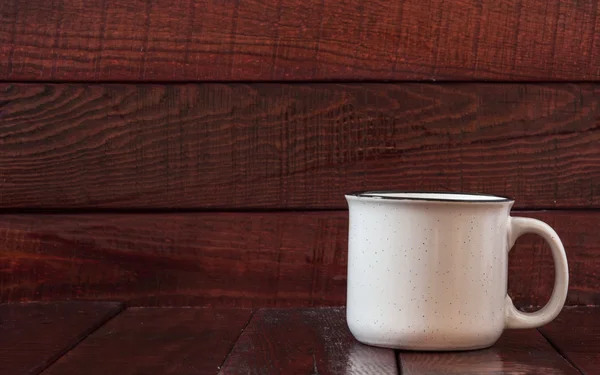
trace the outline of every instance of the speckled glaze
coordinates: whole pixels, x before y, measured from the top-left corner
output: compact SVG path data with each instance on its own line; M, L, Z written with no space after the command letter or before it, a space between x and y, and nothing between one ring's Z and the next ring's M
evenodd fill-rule
M434 193L364 192L345 196L349 206L349 235L347 309L347 322L351 332L362 343L378 346L412 350L462 350L482 348L493 345L505 328L533 328L547 323L558 315L566 298L568 279L568 269L564 249L556 233L543 222L528 218L513 218L509 215L513 201L506 198L482 195ZM550 245L555 263L556 277L553 294L547 305L536 313L524 313L517 310L507 294L508 252L517 238L524 233L540 234Z

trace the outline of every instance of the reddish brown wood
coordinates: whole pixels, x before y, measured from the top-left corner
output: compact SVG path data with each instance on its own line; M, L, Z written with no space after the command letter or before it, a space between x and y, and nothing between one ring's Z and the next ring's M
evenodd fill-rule
M531 217L545 221L556 230L566 249L570 276L567 304L580 305L600 304L600 248L600 233L597 234L597 225L600 220L600 213L594 212L561 211L556 212L514 212L513 215ZM516 303L522 306L532 305L537 306L544 305L550 297L554 281L554 267L550 249L541 238L528 234L517 240L516 247L510 252L509 263L508 289L511 296Z
M55 302L51 303L0 304L0 374L7 375L14 375L37 374L107 321L118 313L121 309L120 304L109 302Z
M515 197L519 208L578 207L600 207L600 86L585 84L572 85L494 84L283 84L225 85L42 85L0 84L0 207L207 208L346 208L343 193L366 189L393 188L397 189L479 191Z
M250 306L342 303L345 292L346 237L345 214L259 213L206 213L202 214L138 215L0 215L0 237L4 242L1 268L7 271L0 273L0 285L11 286L1 289L2 300L55 299L70 298L124 300L136 304L200 304Z
M256 312L243 334L236 343L219 375L234 374L318 374L322 375L335 374L397 374L397 368L393 350L372 347L363 345L354 340L346 325L345 310L340 308L321 308L317 309L267 309Z
M564 356L585 375L596 375L600 374L600 307L567 307L562 312L554 321L540 329L542 333L560 352Z
M0 9L0 79L21 80L141 80L145 81L198 80L335 80L380 79L407 80L598 80L600 76L600 12L596 1L558 0L481 0L466 2L432 0L323 2L319 0L249 1L168 0L132 2L113 0L98 2L73 1L61 2L7 0Z
M475 374L479 375L492 374L538 374L542 375L555 374L578 374L577 370L554 350L541 334L535 330L507 330L493 347L487 349L475 351L438 353L399 352L399 360L402 375L464 375Z
M187 375L216 374L250 317L251 310L228 309L166 308L130 308L108 323L63 357L47 370L43 375L96 375L114 374L131 375L137 374L152 375L172 374Z
M274 306L341 305L345 302L347 235L347 212L321 212L237 213L161 214L25 215L0 215L0 297L2 301L69 299L101 299L127 301L135 305L189 305ZM563 240L567 251L571 274L568 304L600 304L600 233L597 229L600 213L580 211L552 211L548 212L521 212L517 214L543 219L555 228ZM519 306L543 305L548 299L553 283L553 265L547 246L537 237L529 235L519 240L510 257L509 292Z

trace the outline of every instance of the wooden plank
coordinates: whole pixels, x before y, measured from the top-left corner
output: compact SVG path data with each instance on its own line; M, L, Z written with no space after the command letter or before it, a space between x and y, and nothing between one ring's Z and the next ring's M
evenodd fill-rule
M393 350L371 347L360 344L353 338L346 325L345 310L341 308L326 308L312 309L300 308L298 309L265 309L257 311L233 349L219 374L223 375L230 374L318 374L322 375L333 374L397 374L397 368Z
M564 356L585 375L596 375L600 374L600 307L569 307L564 309L557 319L540 329L542 333L559 351Z
M580 374L577 370L558 353L551 346L537 330L507 330L494 346L487 349L475 351L436 353L410 352L399 352L399 361L402 375L464 375L475 374L479 375L492 374Z
M515 197L519 208L600 208L600 84L335 84L173 85L1 84L0 89L0 140L0 207L11 208L245 208L346 208L343 194L355 190L391 188L413 190L478 191Z
M367 79L420 80L600 80L600 13L597 1L560 0L523 0L454 2L440 0L364 1L324 2L319 0L245 1L168 0L131 2L108 0L101 2L70 1L62 2L7 0L0 9L0 80L139 80L143 81L236 80L359 80Z
M570 277L567 304L576 305L600 304L600 260L598 256L600 249L596 227L600 219L600 212L558 211L556 212L513 212L514 216L532 217L546 222L556 230L566 249ZM518 239L514 249L510 251L509 262L508 291L514 302L521 306L542 306L549 300L554 283L554 265L549 247L542 239L532 234L528 234Z
M0 301L52 299L100 299L126 301L134 305L172 305L287 306L340 305L345 304L347 251L347 213L334 211L318 212L156 214L0 215ZM563 240L567 251L571 274L568 304L600 304L600 233L597 229L600 212L572 211L552 211L548 212L521 212L517 214L542 219L554 227ZM530 235L519 240L510 257L509 292L519 306L542 305L548 300L553 283L553 263L547 247L540 238Z
M216 374L250 317L251 310L200 308L133 308L127 310L89 337L76 348L65 355L46 371L44 375L114 374L131 375L138 374L151 375L174 374L181 375Z
M12 375L38 374L45 368L99 327L121 311L120 304L111 302L54 302L48 303L0 304L0 374Z

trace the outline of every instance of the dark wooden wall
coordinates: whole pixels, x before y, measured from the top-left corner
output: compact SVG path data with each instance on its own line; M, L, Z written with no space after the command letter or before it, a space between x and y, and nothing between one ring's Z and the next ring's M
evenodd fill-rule
M600 304L600 97L600 2L589 0L364 1L142 0L132 2L65 0L9 0L0 5L0 301L75 299L124 301L133 305L220 305L243 306L341 305L345 301L347 216L343 194L351 190L392 188L413 190L472 191L514 196L516 215L537 217L553 225L565 243L572 273L568 304ZM538 237L525 236L511 255L509 291L520 306L545 304L552 286L553 266L547 247Z

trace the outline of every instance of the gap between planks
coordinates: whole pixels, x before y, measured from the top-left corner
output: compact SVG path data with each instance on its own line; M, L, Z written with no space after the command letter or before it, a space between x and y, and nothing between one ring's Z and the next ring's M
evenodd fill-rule
M127 309L125 303L119 302L119 307L114 312L106 317L106 319L89 328L89 330L83 334L81 338L65 348L63 352L58 354L55 358L51 358L46 365L39 370L36 375L42 374L49 368L53 365L63 357L74 349L81 343L87 339L90 335L97 331L109 322L114 319Z
M234 349L236 345L243 333L250 323L256 311L256 309L252 309L248 319L241 330L240 331L237 337L233 342L227 354L223 359L221 363L218 367L218 372L219 374L221 370L227 361Z
M584 371L573 361L566 356L564 352L559 349L552 340L543 333L543 331L538 328L536 329L539 333L549 344L555 351L558 355L559 355L566 361L572 365L581 375L585 375ZM594 305L590 305L592 306L585 306L588 307L597 307Z
M214 213L242 213L247 214L258 213L262 214L291 213L333 212L344 212L349 210L338 208L232 208L205 208L201 207L195 208L100 208L89 207L91 208L0 208L0 215L75 215L80 214L84 215L96 214L100 215L105 214L159 214ZM528 212L549 212L572 211L577 212L600 213L600 208L567 207L553 208L520 207L511 211L511 213Z

